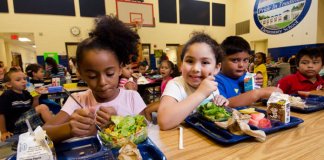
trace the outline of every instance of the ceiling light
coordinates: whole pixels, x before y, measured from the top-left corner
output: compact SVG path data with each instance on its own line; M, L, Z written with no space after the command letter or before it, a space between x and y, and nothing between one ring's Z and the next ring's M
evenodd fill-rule
M17 39L20 41L23 42L30 42L31 40L27 38L22 37Z

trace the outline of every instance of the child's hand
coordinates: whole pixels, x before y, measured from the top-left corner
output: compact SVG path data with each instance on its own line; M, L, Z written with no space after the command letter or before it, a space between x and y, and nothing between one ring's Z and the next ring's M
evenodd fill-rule
M137 90L137 84L134 82L128 81L130 82L128 82L124 85L125 89L130 90Z
M217 90L218 89L217 87L218 83L216 81L215 83L215 78L213 76L209 76L203 80L199 86L197 90L197 92L203 93L202 94L206 97L208 97L212 92Z
M71 133L73 136L82 137L92 135L94 134L96 130L95 126L94 115L87 109L77 109L71 116L70 123L71 129Z
M263 85L263 75L258 73L257 75L256 73L255 80L255 84L262 87Z
M112 115L116 115L117 114L116 110L112 107L100 107L96 113L97 114L96 119L96 123L102 128L107 127L111 122L111 117Z
M227 106L229 103L228 99L227 99L221 95L215 95L215 99L214 97L213 102L218 106Z
M10 138L13 134L10 132L3 132L5 133L1 133L1 141L3 142L8 138Z

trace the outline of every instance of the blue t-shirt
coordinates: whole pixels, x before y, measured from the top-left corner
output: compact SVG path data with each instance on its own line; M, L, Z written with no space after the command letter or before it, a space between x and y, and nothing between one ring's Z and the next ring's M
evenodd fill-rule
M236 79L233 79L221 73L220 73L215 76L216 82L218 82L218 89L220 93L220 95L224 96L226 98L230 98L238 95L244 92L244 81L245 73L240 77Z

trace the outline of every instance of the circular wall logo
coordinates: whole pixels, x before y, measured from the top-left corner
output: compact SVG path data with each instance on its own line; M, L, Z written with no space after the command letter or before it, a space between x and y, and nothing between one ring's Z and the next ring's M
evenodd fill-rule
M254 8L254 20L258 28L263 32L269 34L280 34L289 31L300 23L306 15L309 9L311 4L311 0L256 0Z

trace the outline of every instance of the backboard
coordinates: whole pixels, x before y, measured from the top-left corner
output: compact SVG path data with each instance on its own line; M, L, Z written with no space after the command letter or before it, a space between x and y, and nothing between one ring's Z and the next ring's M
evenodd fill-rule
M153 4L149 3L145 3L133 1L120 0L116 0L116 7L117 17L123 22L128 25L135 26L139 24L140 22L141 26L148 27L154 27L155 25L155 20L154 15Z

